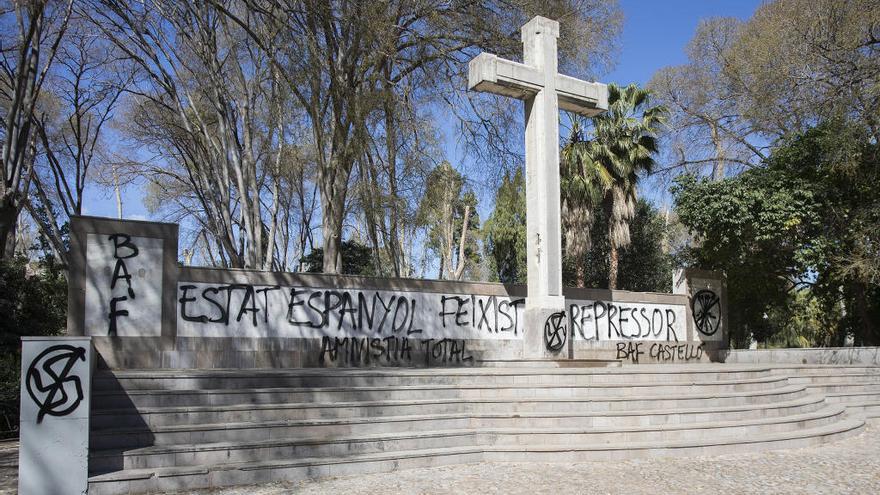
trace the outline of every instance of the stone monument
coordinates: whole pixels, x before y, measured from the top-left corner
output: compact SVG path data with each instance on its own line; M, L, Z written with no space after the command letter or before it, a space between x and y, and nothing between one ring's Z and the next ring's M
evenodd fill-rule
M471 60L469 66L469 89L517 98L524 101L526 132L525 146L526 154L527 244L527 278L528 294L524 315L526 332L525 336L524 357L535 359L555 357L562 349L556 336L540 331L552 323L558 329L559 320L565 309L565 302L562 290L562 269L559 164L559 108L586 116L598 115L608 109L608 92L605 84L580 80L557 73L557 39L559 35L559 22L536 16L521 28L524 51L523 64L499 58L495 55L484 53Z

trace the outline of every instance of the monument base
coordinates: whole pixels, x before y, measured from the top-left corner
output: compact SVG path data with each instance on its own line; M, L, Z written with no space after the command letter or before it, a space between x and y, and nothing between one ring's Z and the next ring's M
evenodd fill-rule
M524 313L525 327L523 349L523 359L569 359L569 342L565 314L565 296L550 296L538 298L527 298Z

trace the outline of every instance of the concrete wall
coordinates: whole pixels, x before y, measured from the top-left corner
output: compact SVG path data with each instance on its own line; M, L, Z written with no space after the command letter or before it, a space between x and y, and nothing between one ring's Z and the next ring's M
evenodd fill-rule
M72 259L68 326L70 335L91 335L102 366L117 368L221 368L345 366L467 366L486 360L521 359L525 332L543 332L547 345L558 344L552 356L562 359L623 359L633 362L674 362L707 360L704 350L719 348L719 342L703 342L694 327L689 293L666 294L588 289L565 289L566 310L539 328L524 328L525 286L500 284L358 277L180 266L177 260L178 225L149 222L132 222L90 217L75 217L72 221Z
M720 350L713 356L714 360L723 361L729 363L753 363L762 364L766 363L801 364L823 364L880 366L880 347L833 347L830 348L776 349Z

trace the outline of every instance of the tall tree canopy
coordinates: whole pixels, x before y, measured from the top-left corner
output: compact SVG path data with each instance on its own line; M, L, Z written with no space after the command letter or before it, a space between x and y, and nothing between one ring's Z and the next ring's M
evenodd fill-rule
M774 145L790 133L802 132L829 118L848 116L867 124L874 139L880 139L880 92L876 91L880 83L880 4L870 0L778 0L761 5L750 19L714 18L703 20L687 49L688 63L661 69L652 78L649 87L672 112L664 168L697 171L709 166L716 180L724 177L727 171L760 165Z
M859 343L874 345L880 341L877 316L880 311L880 240L877 228L880 223L880 193L875 186L880 177L880 157L877 144L866 127L841 121L830 121L785 140L771 155L766 166L747 171L734 178L711 182L688 176L680 178L673 190L680 219L697 236L698 244L692 251L695 263L706 268L722 269L727 273L731 306L739 309L730 315L735 342L746 346L751 334L764 338L772 329L766 328L765 316L775 308L785 307L799 289L807 287L829 313L842 305L846 317L837 322L835 343L842 344L848 334Z
M654 207L643 199L639 199L636 204L634 215L630 223L632 243L620 251L619 256L617 288L623 290L657 292L670 292L672 283L673 257L664 247L664 240L668 234L664 216ZM566 252L563 262L563 280L566 286L576 286L582 275L584 287L608 288L609 275L610 245L608 237L608 218L606 212L600 209L596 213L591 229L591 235L594 240L589 251L582 254L582 260L574 259L572 253ZM581 276L577 271L577 265L584 266L584 271Z
M525 177L521 167L512 174L505 174L495 194L494 209L483 228L484 247L489 263L489 280L510 284L525 284L527 272L526 253L526 220Z
M447 162L443 162L430 173L427 179L425 194L420 203L415 222L427 231L426 249L434 254L438 262L438 278L452 280L473 279L480 257L478 245L480 226L479 216L476 210L476 195L466 184L466 179Z
M470 144L487 141L476 148L510 149L506 123L511 118L510 106L477 104L493 100L464 94L466 62L480 50L518 56L521 49L518 36L511 36L527 18L538 13L563 20L562 52L566 62L582 69L607 60L606 49L620 22L615 4L598 0L534 2L461 2L400 0L393 2L339 2L288 0L250 1L240 5L214 1L210 4L244 29L269 58L283 80L293 103L301 109L309 143L314 148L315 178L320 196L322 237L324 246L324 271L334 274L340 268L339 249L350 199L349 184L356 169L368 185L386 187L392 198L369 195L362 197L368 206L366 222L373 238L383 237L396 274L401 272L400 194L399 174L408 167L405 160L420 157L434 129L426 117L425 106L438 103L461 118L465 138Z
M0 180L0 259L12 257L15 247L14 235L19 214L27 203L40 147L37 128L50 110L42 101L41 96L71 18L71 2L4 2L0 6L0 67L0 137L2 141Z

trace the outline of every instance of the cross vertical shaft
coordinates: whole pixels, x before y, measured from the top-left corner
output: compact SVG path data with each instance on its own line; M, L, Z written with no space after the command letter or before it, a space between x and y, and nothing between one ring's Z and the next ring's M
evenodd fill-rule
M544 305L548 296L562 296L560 206L558 103L556 91L558 23L544 18L536 17L522 27L521 32L524 49L524 64L536 68L543 77L542 89L533 97L525 101L527 201L528 208L527 223L528 294L527 307L537 304Z

